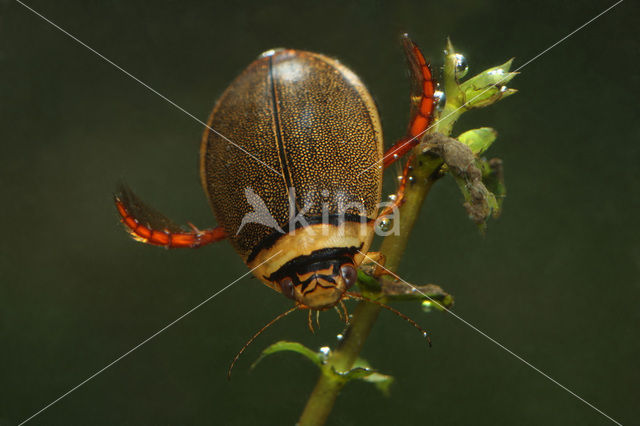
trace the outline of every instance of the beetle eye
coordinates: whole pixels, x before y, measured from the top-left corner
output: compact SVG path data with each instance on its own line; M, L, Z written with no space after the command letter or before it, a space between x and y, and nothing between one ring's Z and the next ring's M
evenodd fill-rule
M289 298L294 299L294 285L292 279L288 277L286 277L281 280L280 280L279 284L284 295Z
M354 266L350 264L345 264L341 266L341 274L344 280L346 285L346 289L350 288L356 283L357 277L357 272Z

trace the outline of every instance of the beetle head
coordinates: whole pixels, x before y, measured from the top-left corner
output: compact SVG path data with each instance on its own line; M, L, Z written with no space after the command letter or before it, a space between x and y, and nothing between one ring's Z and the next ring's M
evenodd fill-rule
M277 280L278 285L284 295L296 301L302 306L312 309L321 310L333 307L341 300L345 292L353 286L357 279L357 273L352 257L341 256L337 258L297 265L296 269L291 269Z

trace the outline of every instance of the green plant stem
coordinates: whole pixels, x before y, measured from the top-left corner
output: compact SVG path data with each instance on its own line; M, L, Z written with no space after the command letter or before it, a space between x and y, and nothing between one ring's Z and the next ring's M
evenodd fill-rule
M400 230L397 234L391 234L384 239L379 250L385 255L385 267L391 271L396 273L409 239L413 227L418 217L424 202L432 186L435 182L436 178L423 175L424 169L420 169L415 173L411 175L414 180L423 180L423 183L412 184L410 182L405 194L405 201L400 210L399 226Z
M352 367L360 352L381 309L378 305L366 302L359 302L355 310L351 324L339 347L333 352L328 362L327 368L333 368L337 371L347 371ZM337 378L332 374L328 374L323 372L320 377L307 402L298 424L302 426L323 425L331 412L336 399L340 391L346 382Z
M400 228L398 234L389 235L383 240L380 250L386 256L385 267L393 272L397 270L413 227L418 217L423 203L436 178L432 176L441 163L440 160L421 159L419 165L411 171L405 194L404 202L399 211L398 223ZM338 372L347 371L352 368L366 340L381 309L378 305L363 301L357 304L350 326L340 344L327 361L326 369L333 369ZM323 425L328 417L339 393L346 382L335 375L323 372L312 392L298 423L301 426L316 426Z

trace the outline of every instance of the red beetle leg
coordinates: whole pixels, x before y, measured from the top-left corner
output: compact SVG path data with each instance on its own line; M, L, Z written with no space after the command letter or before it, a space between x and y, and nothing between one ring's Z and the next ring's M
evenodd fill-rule
M404 168L402 177L400 180L400 184L396 193L394 201L391 205L386 206L380 213L376 219L373 223L378 223L382 219L390 215L398 208L404 203L404 199L406 186L409 179L409 172L411 168L411 161L407 161Z
M212 229L199 230L192 225L193 232L175 232L164 229L162 230L154 229L142 223L135 217L131 215L120 198L116 196L115 201L116 207L121 217L121 222L124 224L127 231L135 240L152 245L162 246L168 248L197 248L207 244L225 239L227 235L225 231L220 226Z
M383 166L385 169L406 154L417 145L419 139L415 138L405 137L397 142L390 148L386 151L383 157Z
M420 137L431 125L435 108L435 100L434 96L435 84L429 64L426 61L418 46L404 34L402 39L403 45L409 66L411 77L411 111L410 120L406 136L394 144L383 156L383 165L385 168L403 156L419 143Z

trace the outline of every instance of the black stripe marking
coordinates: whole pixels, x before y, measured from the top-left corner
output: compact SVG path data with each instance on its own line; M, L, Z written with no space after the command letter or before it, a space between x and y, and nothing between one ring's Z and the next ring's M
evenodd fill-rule
M288 194L289 189L293 187L292 181L284 148L284 143L282 138L282 134L278 101L275 86L273 63L274 56L269 57L269 68L270 84L273 112L274 120L276 128L276 141L278 150L278 154L287 188L286 189ZM297 205L296 207L296 215L297 213Z
M314 270L325 269L330 265L335 265L343 263L352 262L354 255L361 249L363 245L359 247L336 247L321 249L314 251L309 255L302 255L295 258L284 264L275 272L269 276L264 278L272 282L276 282L285 277L291 277L295 285L301 284L297 277L297 273L305 273ZM323 266L319 264L327 262Z

